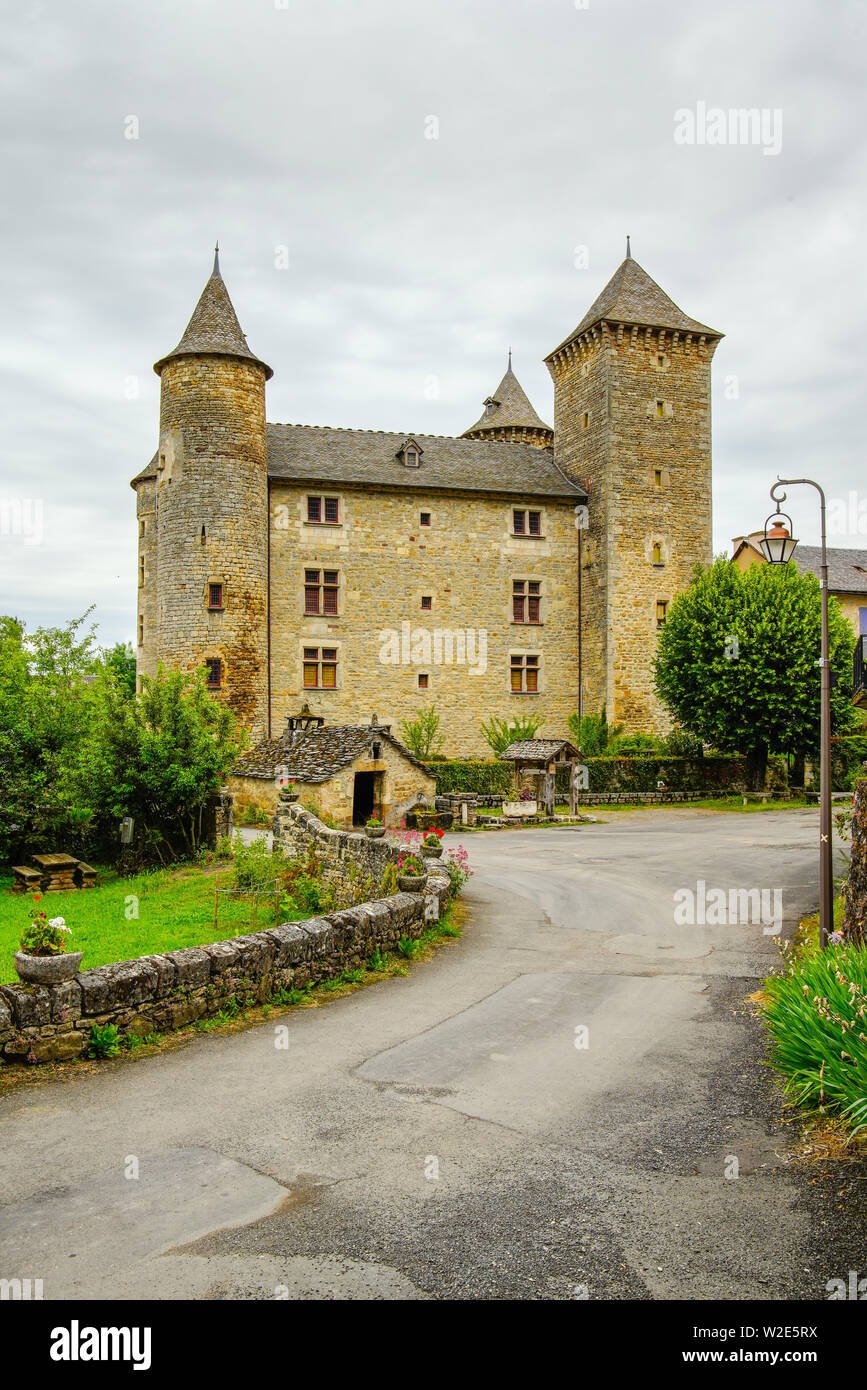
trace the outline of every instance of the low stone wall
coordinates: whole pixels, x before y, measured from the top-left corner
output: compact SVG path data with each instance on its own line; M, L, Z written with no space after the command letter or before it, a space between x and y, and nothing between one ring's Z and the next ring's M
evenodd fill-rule
M843 929L847 939L863 942L867 939L867 778L861 778L856 783L854 793L851 835L852 849L850 866L847 880Z
M426 928L425 901L421 894L402 893L300 922L284 924L249 935L85 970L69 982L47 987L19 984L0 985L0 1053L5 1062L46 1062L79 1056L86 1050L92 1025L113 1023L124 1033L168 1032L223 1010L232 999L244 1007L268 1001L278 990L296 988L338 976L343 970L361 967L377 948L384 952L396 949L400 937L418 938Z
M360 875L369 880L374 892L378 889L389 865L397 865L403 851L386 838L372 839L363 832L329 829L310 811L281 793L273 823L274 845L290 859L302 858L312 851L317 860L319 877L339 888L357 886ZM451 884L445 867L435 859L427 859L428 883L424 896L428 920L438 920L440 906L449 898Z
M376 950L393 951L402 937L416 938L439 916L451 893L451 882L443 866L430 859L426 892L375 896L387 867L400 859L400 850L385 840L328 828L310 812L281 796L274 822L275 847L293 860L314 850L322 880L339 888L359 887L359 873L372 884L372 900L343 910L198 947L157 954L83 971L71 981L50 987L16 984L0 985L0 1056L5 1063L59 1061L84 1053L92 1025L114 1024L124 1033L168 1032L223 1010L232 999L243 1007L268 1001L277 991L314 984L361 966Z

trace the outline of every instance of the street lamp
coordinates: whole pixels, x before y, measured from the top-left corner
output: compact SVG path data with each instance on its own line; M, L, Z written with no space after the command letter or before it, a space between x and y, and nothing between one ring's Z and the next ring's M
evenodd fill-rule
M828 577L826 535L826 504L824 490L813 480L805 479L785 480L779 478L770 490L771 499L778 505L786 500L786 493L778 490L784 486L809 485L819 492L821 521L821 654L819 663L821 675L820 736L820 839L819 882L820 946L825 949L828 937L833 930L833 884L832 867L830 678L828 616ZM785 564L793 555L798 541L791 536L791 519L778 509L766 522L760 548L766 560L772 564Z

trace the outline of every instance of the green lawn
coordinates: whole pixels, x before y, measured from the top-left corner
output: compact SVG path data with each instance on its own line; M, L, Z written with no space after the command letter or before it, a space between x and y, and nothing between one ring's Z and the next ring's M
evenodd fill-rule
M260 896L255 926L251 898L221 894L219 928L214 930L214 872L191 866L180 869L164 870L122 879L108 871L100 875L99 886L91 890L54 893L42 898L39 904L51 917L62 916L72 931L66 949L83 951L82 969L222 939L274 925L274 902L271 896ZM30 897L10 892L11 877L0 877L0 983L17 979L12 959L34 905ZM299 920L310 914L283 912L280 920ZM221 882L230 885L231 875L222 871ZM126 915L137 907L138 917Z

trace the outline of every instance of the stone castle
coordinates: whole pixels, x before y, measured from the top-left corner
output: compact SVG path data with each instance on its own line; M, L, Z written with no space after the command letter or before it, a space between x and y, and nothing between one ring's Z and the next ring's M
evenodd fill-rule
M545 359L554 384L554 428L541 421L509 366L479 419L460 438L266 422L265 386L273 371L249 349L215 258L213 271L178 346L154 365L161 382L159 450L134 480L139 531L138 674L205 666L210 687L235 710L255 741L276 735L303 702L330 724L368 723L372 710L392 728L434 705L449 755L490 756L479 721L534 714L548 737L566 734L569 714L601 710L631 731L661 730L667 723L653 691L652 658L669 603L689 583L695 564L711 562L711 362L721 334L685 315L631 256L627 256L575 329Z

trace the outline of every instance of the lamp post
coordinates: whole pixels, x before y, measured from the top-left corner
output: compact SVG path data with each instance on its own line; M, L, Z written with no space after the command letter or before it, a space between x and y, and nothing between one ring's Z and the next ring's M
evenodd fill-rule
M779 479L770 489L770 496L777 506L786 500L786 493L780 488L797 485L809 485L817 490L820 500L821 528L821 631L820 780L819 907L820 917L820 946L824 950L833 927L833 886L832 863L830 677L828 617L828 577L826 535L826 504L824 491L815 481L806 478L790 480ZM767 519L760 547L765 558L770 564L785 564L793 555L798 541L791 536L791 519L778 510Z

